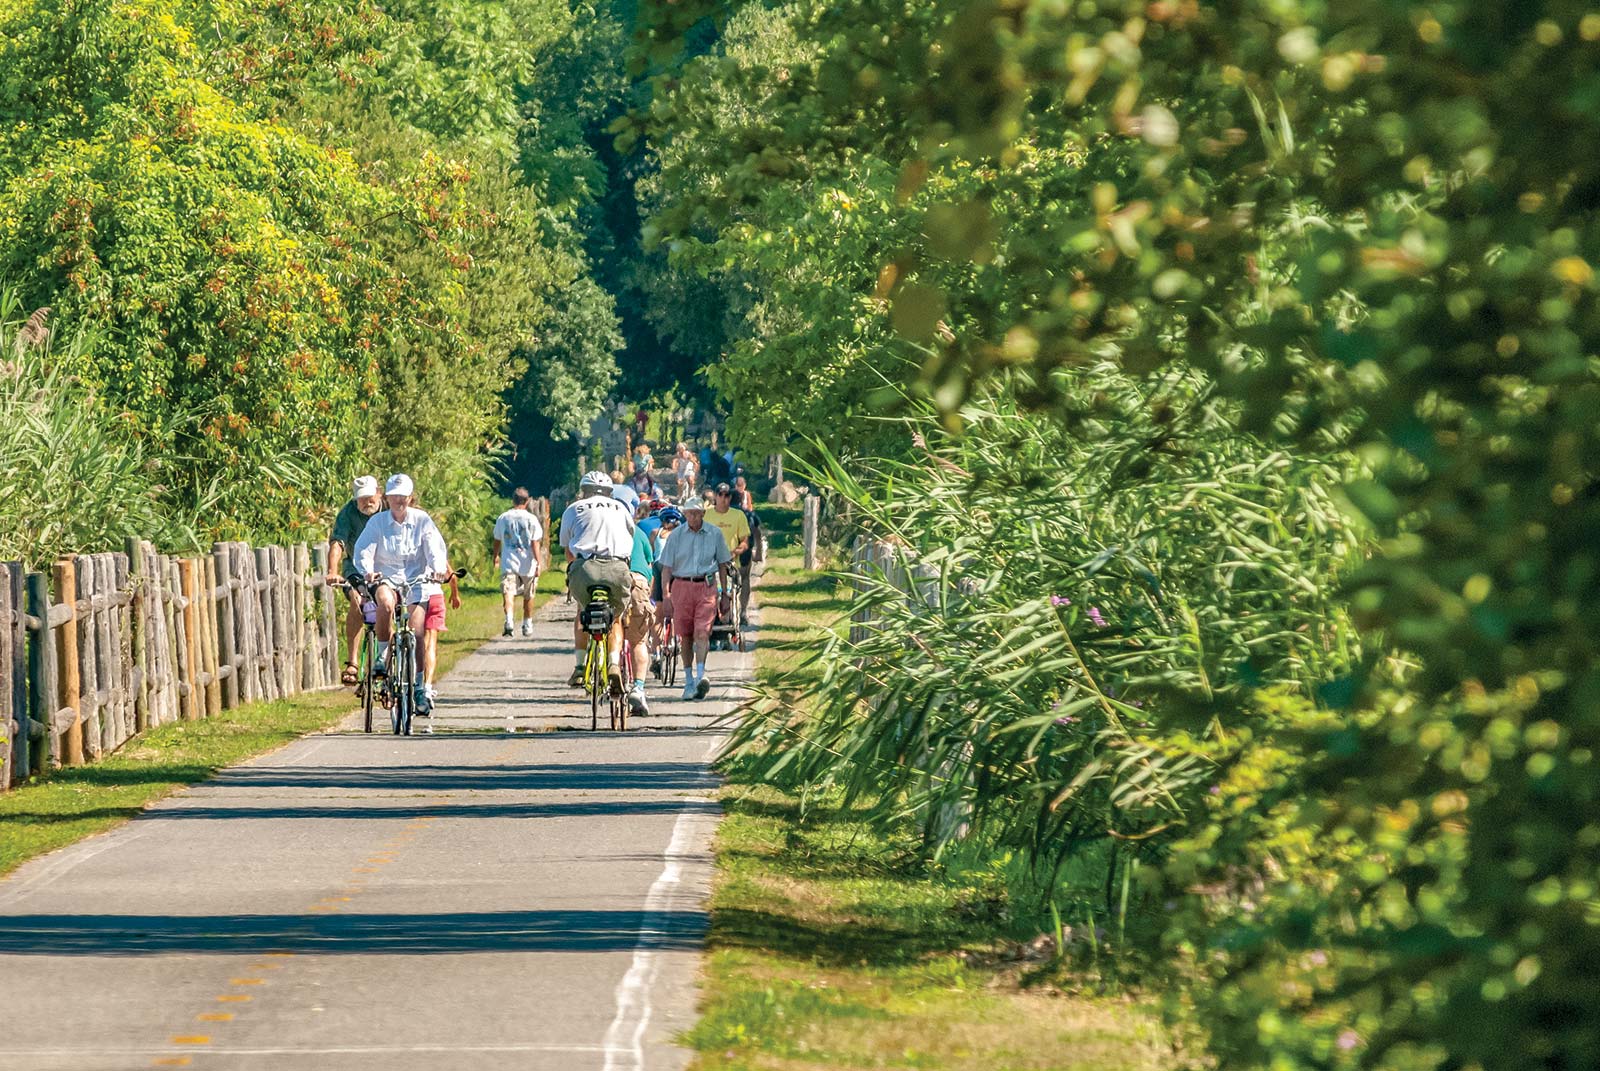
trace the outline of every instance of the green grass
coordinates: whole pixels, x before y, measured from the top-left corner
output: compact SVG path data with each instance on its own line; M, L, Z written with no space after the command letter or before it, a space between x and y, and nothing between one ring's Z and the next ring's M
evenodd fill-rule
M1054 987L1025 988L1020 982L1039 962L1015 958L1018 921L1009 915L1001 866L958 874L930 871L919 863L911 839L885 838L828 801L801 801L767 786L742 784L734 762L723 797L726 816L720 827L701 1020L682 1039L697 1052L692 1071L814 1071L849 1068L909 1068L954 1071L1162 1071L1179 1063L1151 1012L1127 998L1071 994ZM794 517L764 509L774 531L774 552L758 595L763 615L757 667L762 684L797 702L815 679L790 676L824 629L837 624L849 601L830 578L806 574L799 566L798 538L788 539Z
M176 789L204 780L221 769L282 746L307 733L333 726L356 706L349 690L340 689L243 706L208 719L166 725L139 735L98 764L60 769L0 797L0 876L10 872L25 861L122 823ZM502 614L499 591L463 590L463 607L449 615L449 630L440 638L439 671L441 676L485 641L499 634Z

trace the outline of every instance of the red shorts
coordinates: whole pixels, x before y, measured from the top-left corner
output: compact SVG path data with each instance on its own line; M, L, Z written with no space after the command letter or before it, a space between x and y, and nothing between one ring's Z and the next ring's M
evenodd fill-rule
M715 617L715 607L716 593L714 584L674 579L671 586L671 595L673 607L674 632L679 639L708 640Z
M426 614L424 626L424 631L435 632L447 631L446 623L445 597L441 594L430 595L426 604Z

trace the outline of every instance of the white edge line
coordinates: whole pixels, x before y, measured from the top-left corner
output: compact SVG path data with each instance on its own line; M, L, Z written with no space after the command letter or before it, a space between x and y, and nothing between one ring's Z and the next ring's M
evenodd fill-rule
M670 912L680 892L684 865L690 858L690 847L704 825L715 823L717 817L686 808L677 818L667 847L663 854L664 867L646 896L639 937L630 967L615 989L617 1012L605 1035L603 1050L605 1054L604 1071L643 1071L645 1065L643 1040L653 1014L652 991L659 969L659 951L647 946L646 936L658 918ZM703 761L710 762L725 738L720 734L713 734ZM740 652L738 667L741 679L747 674L750 659L749 652ZM629 1032L630 1020L636 1017L638 1021ZM703 796L693 802L704 802Z

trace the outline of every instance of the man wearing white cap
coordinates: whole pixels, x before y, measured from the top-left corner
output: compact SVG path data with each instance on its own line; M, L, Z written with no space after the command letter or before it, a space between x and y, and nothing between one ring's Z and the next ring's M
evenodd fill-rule
M685 684L682 699L703 699L711 688L706 672L712 625L717 615L717 590L727 588L729 564L733 557L722 530L707 522L708 501L693 499L684 502L681 509L686 521L662 547L658 560L661 566L663 589L667 596L662 605L663 616L672 618L681 650Z
M354 547L371 517L379 511L381 504L376 477L365 475L354 479L352 487L352 498L339 511L334 521L328 545L327 580L331 582L342 579L347 583L360 577L354 562ZM356 684L359 674L355 661L357 655L357 641L362 627L361 596L353 587L347 587L348 605L345 627L348 656L342 675L343 684Z
M394 586L376 584L383 577L402 579L425 575L440 582L448 571L448 557L444 539L429 515L412 505L414 488L411 478L403 473L390 476L385 489L388 509L371 518L354 548L355 567L376 589L375 596L380 607L377 623L378 665L382 669L386 657L397 594ZM426 585L418 585L411 590L409 612L412 631L422 637L428 625L429 602ZM422 643L418 682L425 680L429 668L427 646ZM443 626L443 605L440 599L435 627ZM430 697L424 692L424 705L431 706Z

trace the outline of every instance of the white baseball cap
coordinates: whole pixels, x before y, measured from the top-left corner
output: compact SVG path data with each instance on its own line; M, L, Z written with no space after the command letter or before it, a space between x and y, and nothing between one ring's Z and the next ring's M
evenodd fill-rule
M396 473L389 478L386 485L386 494L393 495L411 495L414 491L414 485L412 479L404 473Z
M352 496L358 498L374 496L378 494L378 485L375 477L366 474L355 479L352 485Z

